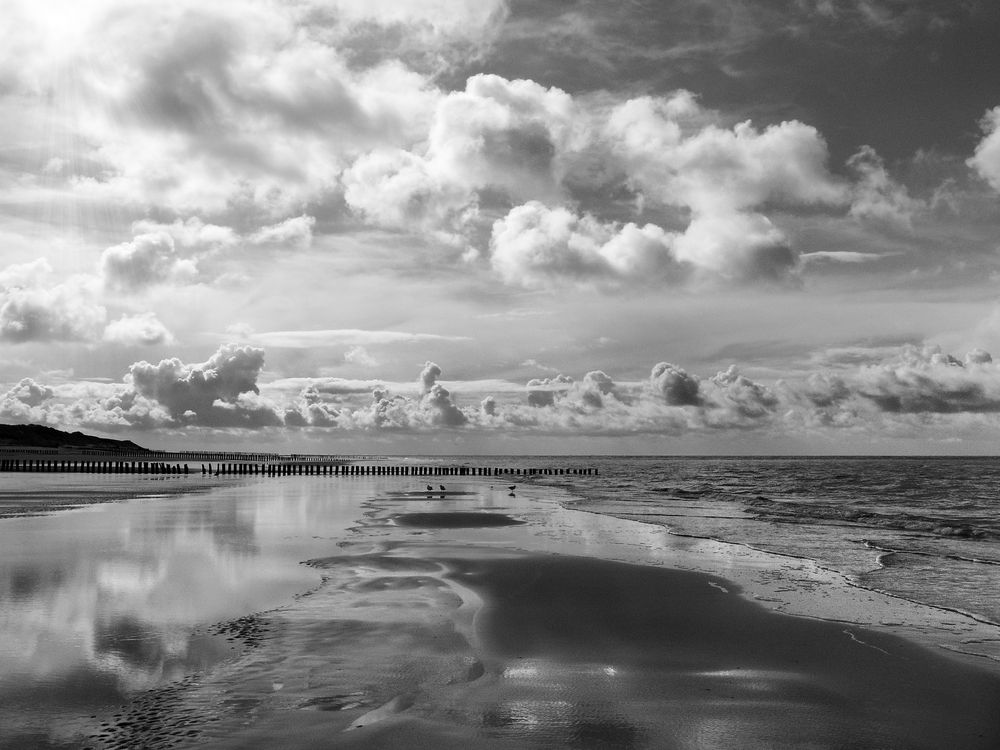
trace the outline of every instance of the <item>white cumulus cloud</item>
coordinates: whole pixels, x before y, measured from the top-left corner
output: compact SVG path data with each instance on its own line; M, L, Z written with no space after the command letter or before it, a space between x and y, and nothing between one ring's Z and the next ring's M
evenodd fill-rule
M506 283L532 287L538 287L569 281L601 283L622 280L634 282L652 282L682 275L683 270L670 251L674 237L652 223L642 227L630 223L623 226L600 222L590 215L579 216L564 208L549 208L536 201L512 209L503 219L495 221L491 241L491 265Z
M151 311L136 315L123 315L117 320L110 322L104 330L103 337L105 341L128 346L143 345L157 345L173 343L173 337L169 330L157 318Z
M968 164L985 180L989 183L994 190L1000 192L1000 105L988 111L984 116L981 123L983 136L976 148L973 156L968 160Z

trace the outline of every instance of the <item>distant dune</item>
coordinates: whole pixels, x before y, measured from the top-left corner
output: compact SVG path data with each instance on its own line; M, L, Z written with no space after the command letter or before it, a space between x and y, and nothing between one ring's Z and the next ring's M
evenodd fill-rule
M130 441L96 437L77 431L71 433L45 426L29 424L25 425L0 425L0 449L7 447L34 447L57 448L61 447L88 448L111 450L145 451L146 449Z

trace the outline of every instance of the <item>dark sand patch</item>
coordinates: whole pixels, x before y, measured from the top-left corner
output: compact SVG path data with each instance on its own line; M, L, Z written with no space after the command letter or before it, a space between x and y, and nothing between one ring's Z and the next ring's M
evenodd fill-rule
M468 720L477 721L489 737L514 739L526 746L562 747L919 748L999 748L1000 740L1000 678L896 637L852 627L777 614L709 584L725 582L706 575L583 558L534 556L518 559L454 560L454 579L480 593L486 604L478 625L486 661L498 678L493 686L470 695Z
M421 528L479 528L521 525L525 522L504 514L494 513L452 512L424 512L394 515L392 519L396 525Z

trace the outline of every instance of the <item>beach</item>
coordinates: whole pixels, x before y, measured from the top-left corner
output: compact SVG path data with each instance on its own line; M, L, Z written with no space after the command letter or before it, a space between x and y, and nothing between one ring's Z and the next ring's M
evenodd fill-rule
M34 586L3 592L4 706L23 707L0 743L23 747L388 748L392 747L773 748L994 748L1000 746L1000 671L994 661L939 646L996 637L989 624L856 586L815 563L708 540L672 536L663 526L579 510L560 487L518 484L514 494L490 479L454 479L442 493L405 477L285 477L226 481L194 494L165 493L33 517L0 520L0 541L34 537L31 549L0 546L5 577L35 569ZM72 629L60 628L58 618L69 611Z

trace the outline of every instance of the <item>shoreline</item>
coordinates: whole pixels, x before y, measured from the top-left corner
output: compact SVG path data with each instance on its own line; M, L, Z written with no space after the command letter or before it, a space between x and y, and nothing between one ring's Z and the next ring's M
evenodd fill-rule
M897 600L904 603L936 611L946 615L956 615L984 626L997 629L997 637L1000 641L1000 624L974 612L920 600L858 582L852 576L809 556L777 551L755 546L749 543L733 541L707 536L678 532L661 522L643 520L623 514L615 514L597 510L567 506L567 509L598 515L609 515L614 518L662 527L669 534L679 539L686 539L740 547L755 553L780 558L785 558L816 566L816 568L840 579L850 587L863 591ZM938 643L938 647L962 657L968 657L977 661L984 660L1000 663L1000 648L994 653L981 653L954 649ZM793 616L830 622L839 622L829 618L797 612ZM879 625L867 624L866 627L889 627L884 624ZM769 602L769 598L755 598L759 602Z
M711 546L739 548L764 558L786 559L815 569L820 575L826 574L852 589L899 602L905 608L925 609L930 613L937 613L928 627L920 627L919 618L890 616L886 623L854 609L851 619L840 620L830 615L811 612L807 603L792 601L775 595L771 587L750 576L740 574L739 578L749 597L776 611L811 619L849 622L877 628L943 651L974 664L984 662L1000 672L1000 623L980 613L916 598L861 582L855 575L806 554L777 550L743 541L682 531L661 520L652 520L636 514L591 506L601 504L583 490L563 483L548 483L544 480L530 482L535 486L560 491L568 497L560 503L565 509L661 528L665 533L678 540L691 540L693 548L711 557ZM963 629L963 623L972 624L964 641L979 645L978 650L951 643L941 643L934 635L935 631L946 632ZM880 549L868 540L864 540L866 548L876 553ZM713 565L708 570L721 575Z

